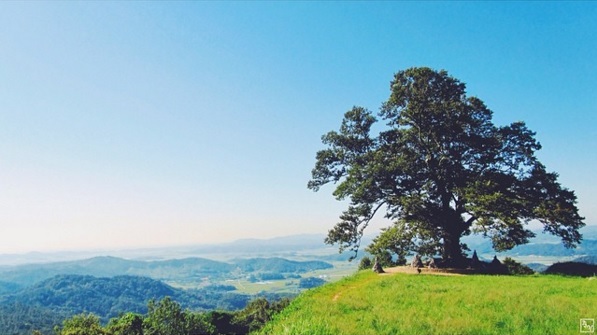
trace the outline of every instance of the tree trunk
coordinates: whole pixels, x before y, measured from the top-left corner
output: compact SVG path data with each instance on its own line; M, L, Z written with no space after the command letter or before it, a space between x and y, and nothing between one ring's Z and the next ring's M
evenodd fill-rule
M460 243L461 236L464 231L463 227L465 226L460 212L451 206L451 202L453 196L442 181L438 179L438 188L446 190L441 194L441 200L442 204L440 217L442 217L442 235L443 240L442 261L444 267L462 268L466 267L466 260L463 255Z
M444 231L443 238L443 244L442 257L444 266L449 267L462 268L466 267L466 259L463 255L460 243L461 232L457 232L459 231L453 227L447 227Z

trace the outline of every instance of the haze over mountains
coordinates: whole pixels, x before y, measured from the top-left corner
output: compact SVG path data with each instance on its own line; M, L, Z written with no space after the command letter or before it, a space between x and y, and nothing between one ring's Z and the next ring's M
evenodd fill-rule
M507 256L554 256L569 257L589 255L597 255L597 226L593 225L588 225L579 230L583 235L583 240L575 249L566 249L559 238L550 234L545 233L540 230L534 230L536 237L531 239L528 244L520 245L506 252L497 254ZM480 236L471 236L463 238L463 242L468 244L471 250L476 249L479 254L495 254L488 239L484 239Z
M273 299L296 294L313 283L318 285L339 267L345 267L341 275L354 272L358 262L346 263L350 253L338 254L336 247L323 244L324 235L298 235L264 240L246 239L225 244L132 250L35 253L16 255L0 255L0 334L29 334L34 327L50 332L52 327L68 316L83 312L93 312L105 321L123 311L145 312L148 300L170 296L187 308L198 310L238 310L244 308L249 301L260 295ZM540 262L576 259L595 264L597 252L597 226L583 227L584 241L577 249L565 249L557 238L538 232L537 237L528 244L498 255L502 259L507 256L522 259L531 259L533 269L540 272L547 267ZM481 258L494 257L489 241L478 236L471 236L463 240L471 250L476 250ZM371 242L372 236L366 236L362 244L363 248ZM239 290L253 284L258 290ZM360 250L359 257L367 254Z
M135 276L143 276L167 282L199 282L208 281L212 283L216 281L240 277L245 274L258 273L276 273L280 274L295 273L303 273L315 270L333 268L331 264L321 261L295 261L279 258L261 258L239 259L231 263L211 260L202 258L191 258L156 261L146 261L130 260L108 256L101 256L83 260L40 264L27 264L0 268L0 280L22 286L26 286L59 275L84 275L100 277L111 277L124 275Z
M142 260L130 260L109 256L99 256L88 259L38 264L26 264L0 267L0 334L29 334L37 328L49 334L54 326L72 315L91 312L99 316L104 323L124 312L146 313L149 300L170 297L182 306L197 311L209 311L213 310L234 311L244 308L250 300L260 296L275 301L285 297L291 297L312 285L320 285L325 281L314 277L309 273L335 268L332 264L317 260L296 261L279 258L240 258L226 262L194 257L178 259L146 261ZM283 293L270 291L267 287L273 281L282 282ZM238 291L236 287L259 286L264 287L256 292Z
M290 254L294 255L307 251L312 252L337 253L337 249L323 243L325 236L321 234L302 234L269 239L243 239L228 243L151 248L112 250L91 250L44 252L34 252L19 254L0 254L0 265L15 265L31 263L43 263L76 260L108 255L122 258L144 260L157 260L192 257L203 257L213 259L229 259L241 255L253 257L271 257L273 253L280 255Z
M324 243L325 235L321 234L303 234L267 239L243 239L228 243L208 245L196 245L160 248L151 248L120 250L90 250L55 252L33 252L22 254L0 254L0 268L4 266L34 263L45 263L85 259L100 256L110 256L134 260L160 260L195 257L219 260L228 260L239 256L246 257L267 257L278 256L293 259L347 260L350 254L339 255L335 246L329 246ZM519 246L503 254L515 256L535 255L552 256L574 256L597 255L597 225L588 225L581 229L583 236L583 242L575 249L565 249L559 239L555 236L536 231L537 236L528 244ZM479 254L494 254L490 241L479 236L469 236L463 238L463 242L468 244L470 250L477 250ZM374 236L368 235L363 238L361 251L370 243Z

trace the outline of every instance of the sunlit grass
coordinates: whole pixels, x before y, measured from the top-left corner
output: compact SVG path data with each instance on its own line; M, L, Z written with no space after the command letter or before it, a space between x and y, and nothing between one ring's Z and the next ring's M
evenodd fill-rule
M551 276L534 276L526 277L504 276L442 276L401 274L381 276L368 272L362 272L356 275L305 293L298 298L271 323L265 327L262 334L577 334L579 330L579 318L597 318L597 280Z

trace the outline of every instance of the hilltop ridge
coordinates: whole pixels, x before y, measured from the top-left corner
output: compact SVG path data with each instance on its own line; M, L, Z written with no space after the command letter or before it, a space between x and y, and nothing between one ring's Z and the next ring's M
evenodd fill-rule
M544 275L528 276L449 276L406 274L378 275L368 271L362 271L353 276L303 293L261 330L260 334L317 334L322 335L343 334L347 335L356 334L464 334L554 334L573 333L578 331L578 321L581 316L595 316L597 296L597 282L584 278L570 278Z

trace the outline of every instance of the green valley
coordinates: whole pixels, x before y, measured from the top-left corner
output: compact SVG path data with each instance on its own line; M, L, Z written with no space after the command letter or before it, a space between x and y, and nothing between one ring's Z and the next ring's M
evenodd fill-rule
M338 280L331 274L348 274L354 272L355 264L340 266L340 270L330 263L316 260L295 261L277 257L234 259L225 262L193 257L178 259L145 261L141 260L130 260L114 257L96 257L88 259L54 263L7 266L0 268L0 334L11 334L28 335L36 329L49 333L54 326L60 324L63 320L79 313L93 313L104 323L125 312L146 313L149 300L170 297L184 308L197 312L218 311L240 311L251 301L260 298L274 301L293 296L306 289L324 282L319 276ZM313 284L311 279L320 281ZM305 281L312 284L304 286Z

